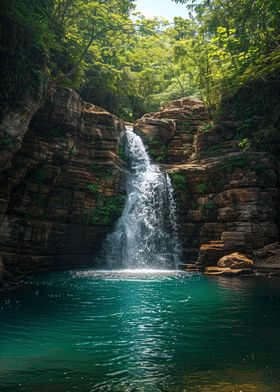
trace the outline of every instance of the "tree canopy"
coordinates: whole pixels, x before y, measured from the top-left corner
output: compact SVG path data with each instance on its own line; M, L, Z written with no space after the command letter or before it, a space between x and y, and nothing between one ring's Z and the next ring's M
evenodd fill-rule
M0 23L1 90L0 105L22 99L24 93L39 81L44 66L51 84L68 86L78 90L84 99L101 106L127 119L133 119L148 111L156 110L162 102L188 95L200 96L212 111L216 110L222 98L232 96L236 90L248 82L279 73L280 65L280 5L279 0L182 0L173 0L186 4L186 14L175 18L172 23L160 18L150 19L135 13L135 2L131 0L14 0L2 1Z

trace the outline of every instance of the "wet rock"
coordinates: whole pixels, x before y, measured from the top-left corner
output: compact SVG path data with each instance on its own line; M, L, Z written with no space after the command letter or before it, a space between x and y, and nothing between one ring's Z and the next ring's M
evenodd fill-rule
M178 267L178 269L185 271L192 272L200 272L201 270L198 265L194 264L179 264Z

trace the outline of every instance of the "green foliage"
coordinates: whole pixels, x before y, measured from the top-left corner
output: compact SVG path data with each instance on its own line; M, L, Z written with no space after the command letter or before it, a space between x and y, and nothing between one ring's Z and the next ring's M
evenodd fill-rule
M201 131L206 132L211 130L212 128L213 130L213 124L211 123L207 123L209 124L205 124L201 129Z
M93 217L92 218L92 223L103 224L108 224L112 222L113 218L121 214L123 208L124 202L124 198L121 196L111 196L113 197L108 197L103 199L103 200L100 204L96 206Z
M163 161L166 157L166 155L164 154L160 154L162 155L158 155L156 158L156 161L159 162Z
M220 0L183 1L190 12L189 18L175 17L173 23L157 18L146 18L139 14L132 16L136 1L129 0L10 0L3 3L1 8L0 31L0 70L2 77L0 89L0 106L16 105L28 95L38 96L43 79L48 75L51 85L61 85L71 87L79 91L83 99L103 107L125 119L132 120L139 117L146 112L158 110L159 106L167 101L189 95L198 96L207 104L210 113L214 114L222 101L230 100L242 86L247 86L260 80L270 81L280 71L279 39L280 35L279 10L279 0L238 0L234 1ZM274 127L279 111L279 103L275 108L274 119L270 122ZM269 82L273 96L278 89ZM240 141L249 135L241 135ZM259 144L257 140L252 145Z
M74 144L69 150L69 155L68 153L69 158L73 157L75 154L77 150L76 146Z
M175 46L176 60L186 69L192 69L193 79L198 85L201 96L211 109L219 104L221 97L228 97L235 93L240 86L254 80L264 78L279 71L280 67L280 57L279 44L280 30L279 17L280 5L278 0L269 0L265 1L259 0L238 0L234 1L222 0L204 0L197 2L190 0L173 0L177 2L186 3L189 10L192 14L188 24L184 23L180 18L175 19L175 28L180 32L179 39Z
M201 208L204 210L213 210L217 207L216 206L213 202L209 202L202 204Z
M226 173L230 174L235 172L238 169L245 169L250 167L249 162L250 162L247 157L237 156L232 156L227 158L221 163L220 167L219 165L219 170Z
M92 183L88 183L86 186L86 189L93 193L97 193L99 190L99 185L97 184Z
M197 186L198 192L201 193L205 193L208 188L208 184L205 182L201 182L203 183L199 183Z
M120 215L123 209L125 198L119 195L116 196L106 197L100 194L97 200L96 206L90 210L84 210L84 215L87 223L105 225L112 223L115 218Z
M0 71L1 75L0 98L0 105L5 107L7 105L12 106L16 106L25 99L28 94L37 100L39 98L42 83L45 76L43 70L48 49L54 44L54 37L48 26L48 13L51 1L35 0L12 0L1 4L0 35Z
M119 157L123 160L126 160L125 149L123 146L120 146L118 149L118 153Z
M236 170L241 169L247 171L254 171L256 174L261 175L265 175L269 169L263 162L259 162L253 157L255 156L249 157L251 156L242 156L236 155L238 156L232 156L227 158L220 164L219 169L220 171L225 173L230 174L234 173Z
M238 145L240 148L241 149L245 151L249 150L251 147L251 143L248 138L245 138L241 140L238 144Z
M183 175L176 172L170 172L169 175L171 179L172 184L174 188L175 192L187 192L189 188L189 184L188 184L186 176Z

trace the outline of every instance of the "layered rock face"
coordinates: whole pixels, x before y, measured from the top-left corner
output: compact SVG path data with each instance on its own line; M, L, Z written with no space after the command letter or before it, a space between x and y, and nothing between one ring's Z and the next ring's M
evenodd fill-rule
M202 103L188 98L169 103L161 112L146 116L135 124L136 131L144 136L151 155L157 162L164 163L162 167L170 173L178 200L178 209L179 223L183 248L183 262L191 264L195 263L198 268L203 269L208 266L215 266L220 258L235 252L252 255L253 251L279 240L279 166L268 154L249 151L242 151L238 145L238 129L242 124L229 121L224 121L215 125L209 121L207 114ZM154 154L155 137L166 153L162 162Z
M43 108L37 111L43 100L30 104L29 108L17 109L17 116L4 116L1 131L6 123L15 136L9 147L2 143L0 181L0 277L10 272L20 275L26 272L59 267L64 268L91 262L100 248L104 238L122 211L125 196L122 187L126 167L120 146L124 126L122 121L100 108L82 101L78 94L69 89L50 90ZM190 97L168 103L160 112L146 115L135 123L135 131L144 139L153 160L161 165L162 169L169 172L173 183L178 204L178 219L183 250L182 259L186 268L211 269L226 255L230 256L235 252L252 257L256 261L255 268L265 271L275 270L279 256L279 163L267 154L251 151L242 151L238 145L238 129L242 124L230 121L223 121L218 124L211 123L202 102ZM229 268L235 275L238 269L218 265L221 269ZM273 260L273 268L269 265Z
M135 123L134 130L144 141L148 147L150 156L157 162L163 164L180 164L187 163L194 152L194 138L197 133L199 128L209 120L208 115L202 102L198 100L190 98L183 98L176 101L172 101L166 104L160 112L149 114L146 115Z
M100 108L82 101L78 94L69 89L57 89L50 92L44 105L33 118L23 139L21 148L13 155L7 169L1 172L0 199L0 253L6 269L15 273L22 273L52 267L64 267L91 262L101 245L103 238L110 229L122 210L124 196L122 195L121 186L125 165L119 156L119 139L124 127L122 121Z

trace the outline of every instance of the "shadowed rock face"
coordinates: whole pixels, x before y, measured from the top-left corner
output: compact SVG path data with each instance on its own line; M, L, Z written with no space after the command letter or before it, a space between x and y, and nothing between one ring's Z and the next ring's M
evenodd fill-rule
M215 266L220 258L235 252L252 255L253 251L273 242L279 241L279 166L268 154L256 152L239 150L237 137L238 129L242 124L232 121L225 121L215 124L211 123L201 101L185 98L180 100L171 102L160 111L149 116L145 116L135 124L136 131L141 131L145 136L146 143L151 156L157 161L163 163L162 167L170 173L177 197L180 228L183 250L182 262L189 264L195 263L198 269L203 269L207 266ZM175 129L170 130L170 139L160 137L160 126L155 124L156 131L152 129L152 121L162 121L175 124ZM166 151L162 159L157 155L160 151ZM150 139L157 133L157 144Z
M102 242L104 237L116 220L122 210L123 200L121 185L125 164L118 156L118 145L123 126L122 122L111 114L100 108L82 101L78 94L69 89L59 89L51 91L44 105L33 118L25 135L20 149L14 154L9 167L0 174L0 253L6 269L20 274L32 270L54 267L64 267L91 262Z

